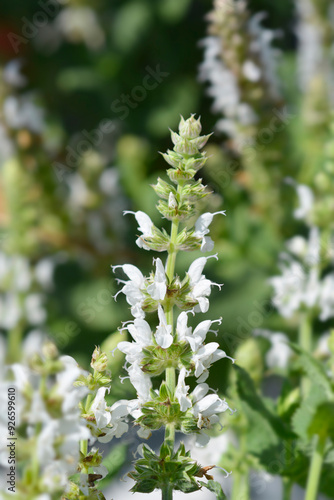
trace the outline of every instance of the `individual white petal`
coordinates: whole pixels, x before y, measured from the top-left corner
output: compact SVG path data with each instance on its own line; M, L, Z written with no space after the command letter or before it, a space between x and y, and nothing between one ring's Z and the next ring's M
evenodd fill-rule
M167 322L165 314L160 304L158 308L159 325L157 328L155 335L155 338L157 342L161 347L165 349L169 347L173 342L173 337L171 334L172 330L172 326L167 324Z

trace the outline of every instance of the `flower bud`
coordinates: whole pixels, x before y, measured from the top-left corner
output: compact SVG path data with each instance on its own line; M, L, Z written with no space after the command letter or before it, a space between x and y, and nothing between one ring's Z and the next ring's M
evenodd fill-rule
M103 372L107 369L108 359L106 353L102 352L101 351L100 347L96 346L93 353L91 362L90 364L93 369L98 372Z
M199 136L201 132L202 127L201 126L200 119L196 120L192 114L190 118L186 120L181 116L181 120L179 126L179 133L182 137L189 138L195 138Z

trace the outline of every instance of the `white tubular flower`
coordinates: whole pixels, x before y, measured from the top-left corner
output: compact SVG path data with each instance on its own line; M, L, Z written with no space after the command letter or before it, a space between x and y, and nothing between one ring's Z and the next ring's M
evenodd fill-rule
M213 250L214 246L214 242L210 237L206 236L209 232L209 227L212 221L214 216L218 214L226 215L226 211L221 211L213 213L205 213L200 216L197 220L195 224L195 230L194 234L197 238L202 239L201 248L201 252L208 252Z
M294 215L296 219L303 219L303 220L307 219L312 211L314 203L314 195L310 187L303 185L297 185L296 188L300 206L294 211Z
M197 425L199 429L210 429L211 426L219 422L218 414L224 412L229 409L233 414L233 412L225 400L220 399L217 394L211 394L207 395L209 388L208 384L202 383L195 388L190 397L193 403L191 411L197 420ZM201 446L205 446L210 440L209 436L201 432L198 436L196 440L197 445Z
M209 307L209 301L207 297L211 294L211 286L213 285L221 287L219 284L212 282L205 277L202 273L204 267L208 259L212 257L218 259L216 255L208 257L201 257L195 260L190 266L188 271L188 275L190 280L190 285L192 289L190 295L190 296L199 303L194 307L194 312L207 312Z
M288 344L289 339L286 335L280 332L273 332L269 330L257 329L253 332L255 336L260 336L266 338L271 344L271 346L267 352L265 356L266 363L269 368L274 368L285 369L288 365L291 355L292 357L293 352Z
M195 377L197 377L197 382L201 383L205 381L209 374L208 370L213 363L220 359L227 357L234 363L234 359L226 355L226 354L223 350L219 349L219 344L216 342L212 342L201 346L198 350L194 352L192 356L192 360L195 366Z
M141 211L134 212L132 211L124 211L123 214L134 214L135 218L139 225L138 229L142 234L142 236L138 237L136 241L137 246L146 250L151 250L145 243L145 238L153 237L152 229L154 225L149 216L145 213Z
M165 315L162 307L159 304L158 310L159 322L159 326L158 326L155 334L155 338L158 344L161 347L165 349L169 347L173 342L173 337L171 333L172 331L172 326L167 324L166 316Z
M135 342L121 341L123 342L118 343L118 349L126 355L126 360L130 363L140 362L143 356L142 349L152 344L152 334L151 329L148 323L144 320L140 318L136 318L133 323L127 325L126 327L131 335Z
M175 392L175 396L178 401L179 402L181 411L184 412L189 408L191 408L192 404L192 403L188 395L189 386L185 385L186 368L185 370L184 366L180 371L178 378L178 382L177 385Z
M160 258L155 259L156 270L153 283L147 286L147 291L151 297L155 300L164 300L166 294L167 288L167 279L164 267Z
M121 268L125 274L129 277L130 281L116 280L120 283L124 283L123 288L114 296L115 300L119 293L123 293L126 297L127 302L131 305L131 312L134 317L139 317L143 318L145 315L141 307L145 297L142 291L145 285L145 279L143 275L139 269L133 265L129 264L123 264L125 265L112 266L113 271L118 268Z
M334 292L333 294L334 286L334 274L332 273L326 276L323 280L321 284L319 303L321 311L320 316L319 315L321 321L325 321L330 318L334 316Z
M144 403L150 400L150 392L152 385L151 379L149 375L145 374L137 363L133 363L128 369L131 384L133 385L137 392L138 399L140 403Z
M100 387L97 392L94 400L91 406L91 411L92 409L96 422L98 429L102 429L110 423L111 419L110 409L107 406L105 398L105 394L107 390L110 391L105 387Z

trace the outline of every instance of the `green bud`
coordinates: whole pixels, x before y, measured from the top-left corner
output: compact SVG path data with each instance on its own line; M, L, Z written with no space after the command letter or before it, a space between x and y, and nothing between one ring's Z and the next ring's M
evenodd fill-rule
M167 153L161 153L166 162L170 164L171 166L175 168L179 168L182 163L183 159L182 155L176 153L176 152L169 150L168 149Z
M106 354L107 353L101 352L100 346L96 346L94 351L92 357L90 365L95 371L100 372L104 372L107 368L108 362L108 358Z
M202 128L199 117L196 121L193 114L189 119L185 120L184 120L183 116L181 116L181 120L179 124L179 133L182 137L189 138L195 138L199 136L201 132Z
M196 172L197 171L193 169L189 169L185 171L180 169L174 170L175 169L170 169L166 171L171 181L177 184L181 181L186 181L190 180L195 176Z
M54 360L59 357L59 352L55 344L51 341L48 341L44 343L42 347L42 353L47 360Z
M176 195L176 190L173 186L159 178L157 184L152 186L155 191L158 195L158 196L167 200L168 200L171 192L175 197Z

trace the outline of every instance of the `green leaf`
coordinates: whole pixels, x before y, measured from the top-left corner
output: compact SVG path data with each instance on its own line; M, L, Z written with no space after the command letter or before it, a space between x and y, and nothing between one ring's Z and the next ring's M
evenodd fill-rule
M210 480L206 483L201 481L199 481L200 485L206 487L208 490L214 493L215 493L217 500L227 500L227 498L223 490L221 484L216 481Z
M239 405L241 405L240 411L247 418L248 424L246 438L247 451L257 457L262 465L269 470L270 464L275 463L279 464L283 468L285 464L285 449L284 445L286 441L295 437L295 434L290 431L279 418L268 409L264 402L256 391L253 383L248 374L240 367L236 365L237 377L236 386L240 398Z
M316 434L322 436L329 436L333 441L334 437L334 402L325 402L318 406L310 424L308 428L308 432L309 436Z
M319 406L327 401L327 397L325 389L321 386L316 385L312 385L309 393L293 416L292 421L292 427L295 433L303 440L307 442L310 436L309 430L313 419Z
M321 362L312 357L309 353L305 351L297 345L293 343L289 343L290 347L299 355L298 363L301 369L303 370L314 385L323 388L328 398L333 398L333 388L324 367Z

